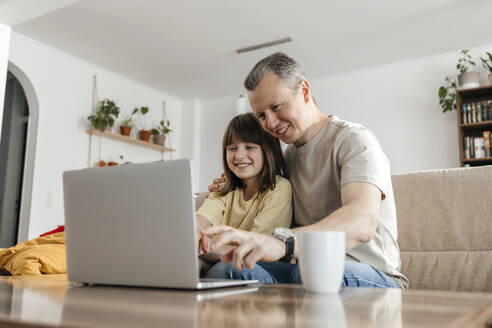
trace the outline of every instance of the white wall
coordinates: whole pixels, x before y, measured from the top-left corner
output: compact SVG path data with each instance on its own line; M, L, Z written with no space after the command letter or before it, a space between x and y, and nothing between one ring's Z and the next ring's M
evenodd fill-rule
M322 112L329 114L334 114L343 119L360 123L371 129L380 141L392 165L392 173L408 172L427 169L459 167L459 148L456 116L456 111L443 114L439 106L437 93L439 86L443 84L445 76L456 74L455 65L459 55L459 50L439 55L375 67L343 74L310 80L312 92ZM223 132L228 121L235 114L233 105L236 95L215 99L203 100L204 116L202 120L202 139L207 145L201 149L208 150L201 155L200 187L203 191L221 171L220 152L219 148ZM478 57L483 55L486 51L492 51L492 44L470 49L475 60L479 63ZM476 69L482 72L482 85L488 84L487 74L480 66Z
M181 150L181 157L190 159L192 162L193 177L192 178L194 192L199 192L200 190L199 186L200 164L201 142L201 112L202 114L201 102L197 99L192 99L188 100L184 100L182 108L182 126L181 128L184 133L182 133L180 146Z
M202 119L201 117L200 151L201 149L200 158L199 185L198 187L200 191L207 190L207 186L212 182L213 178L218 177L223 172L222 167L221 150L222 138L227 125L232 118L236 115L236 104L237 94L235 95L212 99L201 101Z
M89 138L85 131L91 127L86 118L91 114L93 75L97 73L99 98L116 99L121 111L120 118L137 106L148 106L150 110L146 120L148 129L162 118L162 100L166 101L167 112L173 132L171 136L172 146L178 150L173 155L166 154L165 159L180 157L181 119L182 101L174 97L165 94L96 66L18 34L12 33L9 60L18 67L30 78L38 97L39 105L39 121L35 162L29 234L29 239L64 223L62 185L62 173L66 170L78 169L87 167ZM106 139L102 139L102 159L106 161L113 160L119 161L119 155L123 154L126 161L139 162L161 160L161 153ZM98 138L93 138L93 159L97 154Z
M8 59L11 31L10 27L6 25L0 23L0 130L1 130L3 115L3 110L5 94L6 79L7 75Z

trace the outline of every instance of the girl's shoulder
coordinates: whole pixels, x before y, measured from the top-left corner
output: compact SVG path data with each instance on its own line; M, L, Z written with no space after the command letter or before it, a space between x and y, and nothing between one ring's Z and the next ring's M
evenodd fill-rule
M286 178L279 175L276 175L276 183L289 184L290 186L290 181Z
M275 187L273 191L280 190L285 190L290 191L291 189L291 184L289 180L279 175L276 175L276 183Z

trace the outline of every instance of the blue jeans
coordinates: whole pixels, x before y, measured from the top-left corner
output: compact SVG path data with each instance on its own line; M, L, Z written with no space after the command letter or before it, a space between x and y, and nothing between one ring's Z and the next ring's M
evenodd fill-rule
M204 278L226 279L239 280L258 280L262 283L284 283L301 284L302 282L298 265L281 262L258 262L253 269L240 271L235 268L231 263L218 262L205 273ZM346 260L342 283L342 287L364 287L387 288L402 288L397 282L381 271L367 264Z

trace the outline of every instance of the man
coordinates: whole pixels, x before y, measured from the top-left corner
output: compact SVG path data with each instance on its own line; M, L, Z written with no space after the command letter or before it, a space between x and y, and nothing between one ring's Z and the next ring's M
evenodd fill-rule
M400 272L400 259L397 238L396 214L391 181L389 163L378 142L371 132L360 125L341 120L334 116L327 116L320 111L312 96L310 87L301 68L293 59L282 53L276 53L259 61L246 78L245 83L251 108L265 130L288 145L285 155L293 190L295 228L290 231L276 231L272 237L221 226L210 227L202 232L202 236L218 235L212 242L203 237L204 248L213 251L231 242L239 246L222 257L222 262L207 273L206 278L255 279L269 283L301 283L298 265L288 262L299 255L299 245L294 241L301 231L331 230L344 231L346 235L346 262L342 285L346 286L407 288L408 280Z

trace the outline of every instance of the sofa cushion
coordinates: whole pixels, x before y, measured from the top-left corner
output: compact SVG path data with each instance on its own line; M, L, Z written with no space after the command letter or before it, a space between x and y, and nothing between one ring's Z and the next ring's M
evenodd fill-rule
M483 167L448 169L394 175L392 176L398 220L399 243L402 261L402 273L409 278L410 288L467 291L492 291L492 165Z

